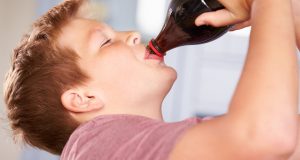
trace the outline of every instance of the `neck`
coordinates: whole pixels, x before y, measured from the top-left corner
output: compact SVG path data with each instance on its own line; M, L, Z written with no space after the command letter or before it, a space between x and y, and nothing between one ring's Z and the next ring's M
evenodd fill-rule
M78 113L74 115L76 120L80 122L81 123L88 121L98 116L103 115L122 114L137 115L147 117L149 118L158 120L163 121L162 110L161 112L162 101L163 100L159 101L155 100L157 101L149 101L142 103L122 103L106 104L102 109L94 111L82 113Z
M162 105L162 100L157 100L159 99L153 100L147 99L147 100L139 102L135 101L133 103L129 101L130 102L117 103L106 107L107 109L104 108L102 112L102 114L127 114L138 115L148 117L153 119L162 120L163 120L162 111L161 109Z
M160 103L156 104L152 104L146 105L145 104L142 106L138 106L134 108L133 107L133 112L132 112L133 114L147 117L154 119L160 120L163 121L162 110L161 108L162 104Z
M125 95L121 96L117 96L112 98L108 100L102 111L99 111L103 114L130 114L143 116L159 120L163 120L162 111L161 106L162 108L162 103L166 94L167 93L161 92L157 92L154 94L149 94L129 95L125 96Z

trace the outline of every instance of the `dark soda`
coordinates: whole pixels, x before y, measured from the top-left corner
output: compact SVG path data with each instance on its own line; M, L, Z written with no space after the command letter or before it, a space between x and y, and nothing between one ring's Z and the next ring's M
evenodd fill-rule
M218 38L227 32L230 28L230 26L218 27L214 27L206 25L200 26L199 27L195 25L195 19L201 14L207 12L219 10L225 8L216 0L172 0L170 4L164 26L158 36L150 41L147 48L151 54L155 54L159 56L164 56L166 52L174 48L185 45L192 45L206 43L214 40Z

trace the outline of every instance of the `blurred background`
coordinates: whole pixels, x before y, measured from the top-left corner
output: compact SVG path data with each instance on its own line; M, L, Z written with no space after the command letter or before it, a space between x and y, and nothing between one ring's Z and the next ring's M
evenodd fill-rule
M213 116L226 113L228 105L243 66L249 39L249 28L235 32L227 33L226 35L215 41L204 45L180 47L169 52L165 60L167 64L175 68L178 73L178 78L173 88L164 102L163 108L164 118L167 122L179 121L192 116ZM139 31L142 35L145 43L152 37L156 36L162 27L170 0L91 0L93 9L99 20L103 21L107 23L117 30L134 30ZM63 0L0 0L0 77L2 81L6 72L9 67L10 56L13 49L17 44L23 34L29 30L31 23L50 8ZM58 160L60 157L52 155L40 150L25 146L14 144L10 135L10 130L6 119L4 102L1 98L0 105L0 158L4 160ZM0 94L3 97L2 91Z

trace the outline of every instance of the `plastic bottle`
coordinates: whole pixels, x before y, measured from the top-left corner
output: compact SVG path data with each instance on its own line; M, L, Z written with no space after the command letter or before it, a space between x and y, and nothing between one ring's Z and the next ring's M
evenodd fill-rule
M225 8L216 0L172 0L170 4L164 26L157 37L149 42L147 49L151 54L155 54L161 57L165 55L167 51L180 46L187 45L192 45L206 43L214 40L218 38L227 32L231 26L219 27L214 27L206 25L202 26L195 26L195 19L201 14L207 12L219 10Z

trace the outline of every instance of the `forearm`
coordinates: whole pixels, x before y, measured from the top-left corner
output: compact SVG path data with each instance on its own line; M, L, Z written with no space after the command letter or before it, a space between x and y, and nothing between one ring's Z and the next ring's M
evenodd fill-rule
M300 1L298 0L292 0L293 2L293 10L295 25L296 32L297 44L299 51L300 49Z
M263 142L271 142L275 139L282 140L281 145L291 145L298 128L297 124L298 82L297 60L295 52L296 45L295 42L295 34L290 1L282 0L254 0L252 7L252 11L251 20L252 28L249 48L244 69L232 100L229 110L229 115L234 118L238 117L240 126L244 127L247 136L248 132L251 139L263 140L262 145L272 145ZM284 135L289 135L290 139L280 137Z

